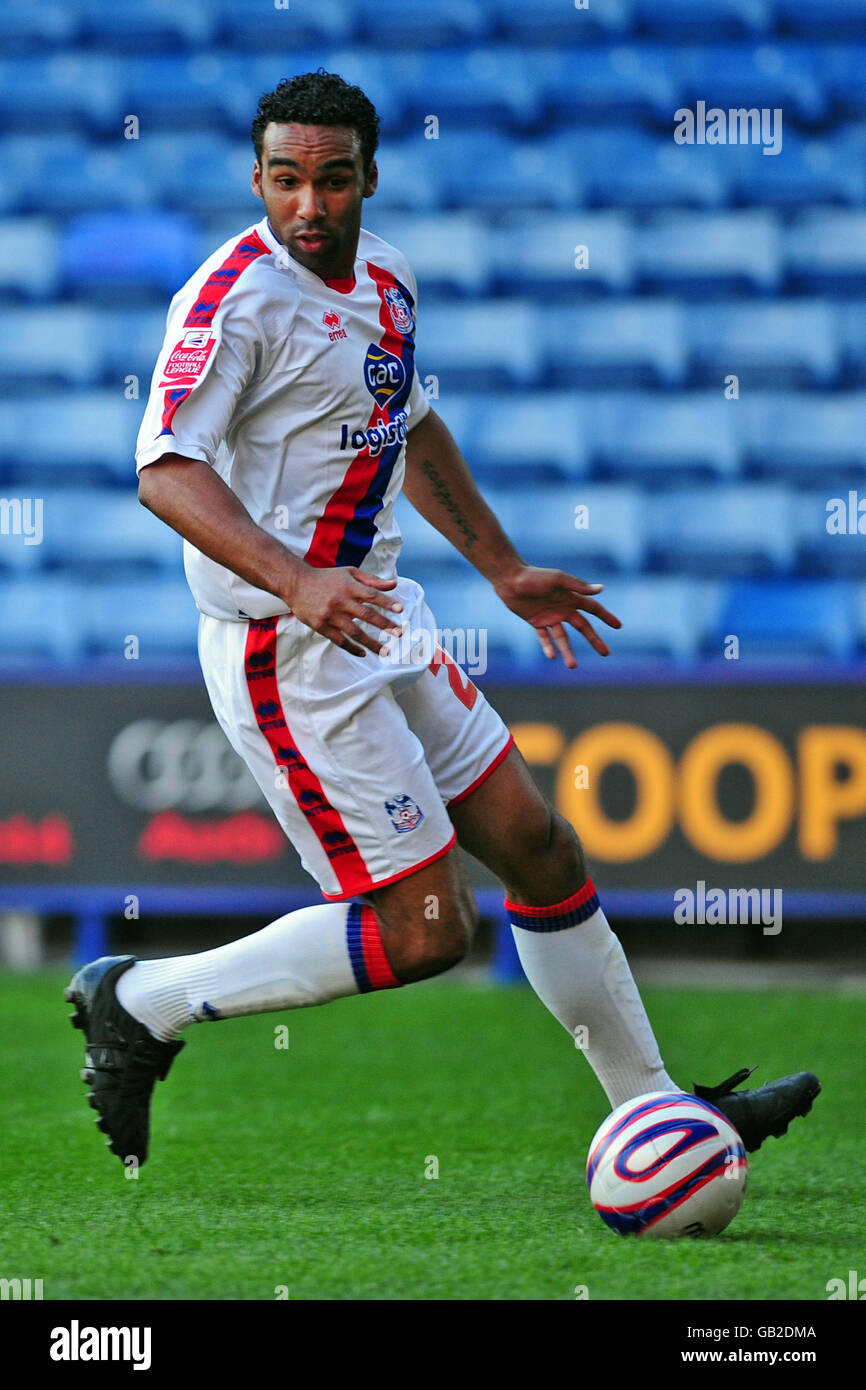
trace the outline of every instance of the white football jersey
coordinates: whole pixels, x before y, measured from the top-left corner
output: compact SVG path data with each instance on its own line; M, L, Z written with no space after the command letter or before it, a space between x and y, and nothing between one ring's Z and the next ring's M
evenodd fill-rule
M430 409L413 364L417 281L400 251L364 229L360 234L352 289L343 282L328 283L293 259L274 235L266 218L219 248L173 298L136 449L137 471L170 452L209 463L229 485L258 525L316 568L351 564L386 578L394 577L401 540L393 509L403 481L405 435ZM249 584L184 541L184 568L199 610L218 619L266 618L290 611L278 598Z

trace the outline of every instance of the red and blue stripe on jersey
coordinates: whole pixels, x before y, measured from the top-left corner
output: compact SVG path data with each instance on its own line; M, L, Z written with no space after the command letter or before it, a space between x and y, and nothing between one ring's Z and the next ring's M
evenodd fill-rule
M382 508L384 496L403 445L402 441L396 440L374 455L368 447L358 451L348 467L342 482L332 495L316 525L305 559L308 564L322 568L360 564L371 549L376 535L375 518ZM388 271L368 260L367 269L377 288L379 299L379 318L383 331L379 347L400 360L404 368L402 384L384 404L375 403L366 428L390 423L405 404L411 391L414 373L414 327L405 333L397 329L385 297L386 290L397 290L413 312L414 299L407 287Z
M228 256L208 277L202 286L194 304L188 313L183 325L184 329L211 327L215 315L223 300L246 268L262 255L271 255L270 249L254 229L238 241ZM165 392L160 435L173 434L172 424L175 413L194 388L187 386L170 388Z

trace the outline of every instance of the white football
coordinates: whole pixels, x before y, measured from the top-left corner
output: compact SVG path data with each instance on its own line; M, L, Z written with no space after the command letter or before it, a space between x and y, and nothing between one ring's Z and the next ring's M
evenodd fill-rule
M659 1238L715 1236L725 1229L737 1214L745 1197L749 1169L742 1140L730 1122L712 1105L686 1093L656 1092L634 1098L612 1112L600 1127L591 1143L587 1161L587 1182L592 1203L605 1223L620 1234Z

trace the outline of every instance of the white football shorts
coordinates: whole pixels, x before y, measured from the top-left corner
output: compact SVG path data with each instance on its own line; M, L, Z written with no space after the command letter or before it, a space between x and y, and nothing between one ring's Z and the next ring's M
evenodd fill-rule
M403 636L389 643L389 656L352 656L289 614L258 620L230 621L202 614L199 623L199 656L213 710L229 741L248 766L302 862L328 900L343 900L395 881L444 855L456 840L445 806L469 795L505 757L513 742L506 725L465 673L436 643L436 623L419 584L403 577L389 594L403 602Z

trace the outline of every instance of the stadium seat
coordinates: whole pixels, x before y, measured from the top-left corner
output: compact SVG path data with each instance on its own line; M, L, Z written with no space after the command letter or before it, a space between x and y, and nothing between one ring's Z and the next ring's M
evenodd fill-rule
M853 209L820 208L801 212L784 231L784 253L786 270L796 288L811 290L834 289L839 292L866 291L866 213Z
M82 634L88 653L123 658L125 642L130 635L139 640L139 660L147 661L170 656L195 657L198 613L185 579L154 579L147 581L140 578L133 582L93 584L86 586L82 620Z
M154 368L164 338L168 300L167 295L161 306L150 308L105 309L98 313L98 329L103 379L115 384L125 393L128 388L132 394L138 389L139 410L143 412ZM137 382L129 379L133 376L137 378Z
M821 0L820 6L805 4L800 0L774 0L777 21L796 34L819 39L862 38L866 30L866 0Z
M170 133L157 131L149 136L141 151L147 166L145 177L158 195L153 201L185 210L197 220L226 213L226 208L244 210L235 225L238 232L265 215L262 203L252 191L250 184L255 156L250 140L199 132Z
M222 41L232 49L268 49L289 53L323 44L346 41L352 37L354 21L358 10L357 0L347 5L344 0L289 0L277 6L272 2L259 6L252 15L248 6L240 6L233 0L208 0L208 5ZM308 69L284 63L286 77Z
M540 377L542 364L537 337L537 321L532 306L519 300L491 300L478 303L458 303L445 306L431 305L419 317L417 344L418 368L423 380L425 372L439 376L442 385L462 389L480 389L508 385L531 385Z
M559 207L573 211L581 189L581 174L576 164L563 157L563 152L549 141L515 140L501 132L478 129L453 132L448 140L426 141L427 150L419 150L419 157L433 170L441 199L463 211L468 206L510 211L515 208Z
M720 391L665 394L614 392L592 394L586 416L585 431L595 473L617 479L632 478L652 486L676 476L678 480L712 477L728 479L735 475L740 465L736 412L740 403L725 400Z
M762 206L797 207L823 203L835 203L861 205L866 197L866 175L863 156L862 128L854 127L815 137L804 137L789 129L784 129L781 156L765 156L756 145L717 147L716 156L723 164L731 201Z
M189 53L141 53L123 57L121 83L123 111L137 114L143 130L149 135L161 130L181 135L196 126L209 138L220 125L240 136L248 136L260 92L254 65L247 58L224 51L199 50ZM221 171L214 172L217 184L221 182Z
M538 125L543 113L540 94L532 78L532 67L517 48L506 45L485 46L477 45L461 48L437 49L415 48L401 52L394 79L400 84L407 119L420 122L431 113L439 118L443 138L456 127L476 127L479 131L499 127L523 130Z
M545 150L554 171L563 166L568 167L580 185L583 200L591 206L650 208L669 206L722 207L728 199L725 171L716 149L678 146L668 134L656 137L630 127L559 132L547 140Z
M443 289L456 290L469 294L482 294L489 289L493 276L493 250L491 233L481 219L470 213L442 213L435 217L409 216L378 209L374 197L365 211L364 225L368 230L395 246L406 255L418 281L422 308L429 292Z
M376 160L379 171L379 181L374 201L378 212L391 209L408 210L420 213L434 212L445 203L445 194L441 184L442 161L436 157L430 157L427 146L436 142L425 141L423 135L413 135L402 141L386 140L377 152Z
M627 119L660 123L670 128L671 115L677 104L671 66L670 50L667 45L618 43L528 50L527 55L535 75L535 81L544 103L546 125L610 121L620 123Z
M680 385L685 379L687 358L683 309L675 301L666 299L628 299L578 305L564 309L539 310L538 337L543 346L547 379L558 385L587 387L634 386L648 384Z
M45 217L0 220L0 290L3 294L43 299L55 296L60 284L59 269L58 240L55 225Z
M660 35L675 42L681 42L684 37L710 39L769 34L773 27L773 0L714 0L711 6L700 0L634 0L634 17L636 25L654 35Z
M82 628L84 613L83 587L68 576L61 578L41 576L37 578L5 579L0 586L0 647L4 664L14 665L32 663L38 672L37 663L73 661L83 653Z
M657 567L706 575L749 574L791 571L795 557L794 495L783 485L753 483L655 492L648 507L648 534L652 559Z
M564 4L559 0L533 0L530 5L523 0L488 0L488 5L496 22L515 43L559 43L621 36L628 32L633 20L634 0L596 0L579 11L572 4Z
M762 303L733 302L689 307L686 330L693 373L701 380L722 385L729 374L738 375L741 392L748 385L782 386L803 385L831 386L837 379L842 365L837 321L832 304L821 299Z
M135 481L134 449L143 410L143 401L127 401L120 386L112 390L26 396L0 401L0 453L5 477L17 481L19 486L32 486L32 468L38 467L40 474L55 481L59 478L78 482L108 480L114 477L133 485Z
M500 485L518 486L538 482L550 473L554 478L587 477L591 465L587 437L587 418L594 404L574 392L543 391L525 395L484 393L476 398L472 433L469 437L473 463L480 474Z
M861 583L853 586L854 616L857 642L861 655L866 655L866 585Z
M348 9L354 12L355 21L360 27L360 41L372 47L403 47L410 49L419 46L450 45L459 46L475 44L486 37L490 29L489 4L480 0L425 0L422 14L414 7L407 7L404 0L354 0ZM347 7L338 0L339 7L345 12ZM296 22L293 14L292 29ZM318 0L312 2L318 8Z
M18 56L0 61L0 126L31 131L51 112L51 129L68 133L70 127L82 127L116 135L122 128L123 114L120 81L120 65L117 60L102 53L61 52L55 54Z
M860 386L866 383L866 300L859 299L840 303L837 310L842 351L844 355L847 378L854 384Z
M854 483L861 482L866 471L866 393L821 393L747 392L733 405L734 417L746 464L750 471L770 477L786 476L797 482L813 481L823 469L841 484L849 479Z
M642 576L636 579L617 578L607 586L603 594L603 603L622 620L622 628L615 631L600 626L612 649L607 670L614 676L618 670L627 670L636 656L663 656L686 662L696 658L706 643L709 634L714 631L722 593L722 585L708 581L675 577Z
M863 116L866 111L866 93L862 78L866 61L866 42L855 43L824 43L815 47L816 60L829 104L836 117ZM804 6L804 11L810 7Z
M215 27L212 4L189 3L178 5L172 0L128 0L116 7L104 4L104 0L74 0L83 29L83 37L90 43L109 49L134 50L147 47L171 51L180 46L197 48L212 41Z
M514 494L510 507L514 537L531 564L559 566L592 582L597 568L611 566L626 572L640 571L644 564L647 546L646 522L647 496L634 486L593 484L582 481L566 487L528 487L524 494Z
M182 543L179 535L140 505L134 489L123 491L94 488L88 490L54 489L44 500L44 526L43 561L52 568L70 570L83 577L101 576L107 581L137 566L154 571L164 570L178 577L182 571Z
M77 306L53 304L49 306L14 307L4 312L4 330L0 337L0 379L8 390L13 384L18 390L35 384L68 383L85 385L98 380L100 372L100 346L95 331L96 317L92 311Z
M0 8L0 50L6 54L45 53L53 48L72 47L80 31L79 14L75 6L64 5L60 6L36 3L32 0L7 0Z
M697 101L703 100L708 108L782 108L785 118L792 117L807 125L822 122L827 112L825 91L810 45L787 42L770 42L758 45L733 43L672 46L671 53L678 93L678 106L694 108Z
M544 288L579 291L600 285L613 292L626 293L633 284L635 268L634 236L629 218L617 212L582 212L566 215L540 212L511 219L491 232L498 282L504 292L524 291L531 293ZM579 247L581 262L579 269L576 265Z
M827 485L819 491L812 489L796 497L795 516L799 564L802 573L866 579L866 489L839 488L834 480L827 479Z
M763 211L745 210L731 213L665 212L656 215L634 235L635 256L640 277L651 287L719 291L748 289L764 292L778 290L781 277L780 233L775 217Z
M140 297L150 291L174 294L197 267L197 228L190 218L179 212L142 212L94 212L73 220L64 230L61 243L61 258L64 281L71 291L113 300L119 289Z
M507 609L495 595L489 583L476 573L448 577L439 569L417 566L411 574L422 586L439 629L472 629L473 649L477 652L486 650L487 657L510 660L518 664L532 666L544 659L537 636L530 626ZM470 637L467 633L466 644L470 651Z
M776 659L795 656L813 657L819 655L841 660L851 659L856 651L856 621L853 586L841 581L805 581L795 580L758 581L736 581L729 586L716 631L719 644L728 633L738 635L740 659Z
M30 133L10 133L0 137L0 161L5 175L0 186L0 210L33 213L43 217L47 214L45 195L46 181L56 171L61 184L68 189L75 179L76 172L84 166L93 147L85 136L55 135L48 142L43 136Z

